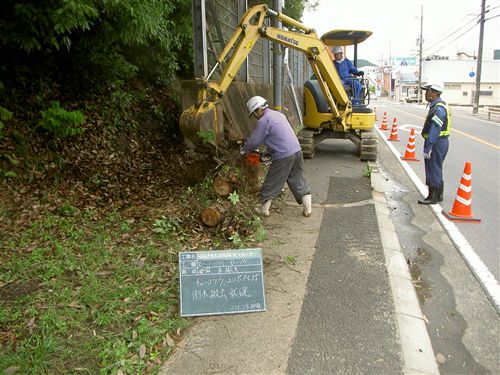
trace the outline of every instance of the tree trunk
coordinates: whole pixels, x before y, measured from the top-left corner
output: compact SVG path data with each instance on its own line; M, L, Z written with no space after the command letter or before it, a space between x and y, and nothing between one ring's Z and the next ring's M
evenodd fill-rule
M227 197L232 191L232 186L230 182L226 179L222 177L219 176L214 179L213 184L213 189L215 193L219 196L223 197Z
M230 202L224 202L220 203L216 202L211 204L201 212L201 219L204 224L209 227L214 227L220 224L224 219L226 213L230 207Z

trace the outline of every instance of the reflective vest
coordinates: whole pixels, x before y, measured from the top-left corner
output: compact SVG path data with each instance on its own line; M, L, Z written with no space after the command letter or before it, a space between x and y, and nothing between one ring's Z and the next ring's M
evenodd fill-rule
M444 108L446 112L446 121L441 128L441 129L445 128L446 129L440 131L439 137L445 137L450 135L451 129L451 112L449 106L443 101L439 101L431 108L428 115L426 119L426 124L431 121L433 116L434 116L434 109L439 106ZM428 133L422 133L423 139L427 139L429 135Z

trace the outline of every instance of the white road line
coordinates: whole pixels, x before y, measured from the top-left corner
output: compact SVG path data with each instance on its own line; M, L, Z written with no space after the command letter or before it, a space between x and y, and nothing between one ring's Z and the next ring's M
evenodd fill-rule
M457 129L452 128L452 131L457 133L474 140L497 150L500 150L500 146L496 145L477 137ZM391 107L391 109L404 113L409 116L412 116L418 118L418 119L424 121L421 119L425 118L425 114L424 116L418 115L411 113L399 108L393 107ZM419 126L411 125L407 124L409 125L402 125L405 126L413 126L413 127L421 129L423 127ZM479 121L490 122L488 121L477 118L475 118L475 120ZM468 117L462 116L461 117L468 119ZM402 127L398 126L398 129Z
M498 282L456 226L455 224L442 215L442 207L438 204L429 206L447 234L451 241L459 252L485 292L490 301L495 308L498 314L500 314L500 286ZM426 187L406 161L402 160L398 151L391 142L388 142L384 134L376 127L374 127L394 155L405 171L423 198L426 197L428 192Z

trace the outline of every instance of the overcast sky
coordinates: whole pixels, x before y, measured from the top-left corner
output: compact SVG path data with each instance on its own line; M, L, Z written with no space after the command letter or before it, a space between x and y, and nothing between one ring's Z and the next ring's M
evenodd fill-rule
M320 0L320 5L315 12L305 11L302 21L305 25L315 28L319 36L332 29L355 29L372 31L373 35L358 47L358 58L367 59L376 64L382 59L386 60L390 57L405 57L418 55L417 39L420 33L420 22L421 6L423 6L423 25L424 55L433 54L454 56L458 50L471 54L477 54L479 43L479 26L477 22L481 7L481 0L416 0L387 0L383 1L367 0L346 1ZM493 59L492 49L500 49L500 16L486 21L483 48L483 59ZM486 0L486 10L490 9L485 18L500 15L500 0ZM349 50L347 57L352 57Z

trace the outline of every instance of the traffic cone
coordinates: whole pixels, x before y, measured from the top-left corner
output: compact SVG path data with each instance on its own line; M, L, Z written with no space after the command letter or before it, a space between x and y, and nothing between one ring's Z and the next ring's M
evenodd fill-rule
M411 128L410 135L406 150L405 155L401 157L402 160L411 161L419 161L419 159L416 159L415 150L415 141L414 128Z
M379 129L382 130L388 130L387 123L387 116L386 112L384 112L381 126Z
M474 223L480 223L482 219L474 219L471 206L472 199L471 176L471 163L467 161L464 168L464 171L459 187L457 191L457 195L452 208L448 213L442 211L443 215L451 221L462 221Z
M397 129L397 120L394 116L393 123L390 136L388 140L389 141L399 141Z

